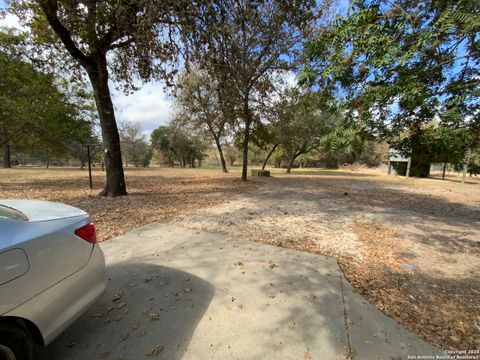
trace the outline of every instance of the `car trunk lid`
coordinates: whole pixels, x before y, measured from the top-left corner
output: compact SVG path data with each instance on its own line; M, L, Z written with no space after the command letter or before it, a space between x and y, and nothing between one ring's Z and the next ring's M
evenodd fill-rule
M86 215L88 214L82 210L65 204L47 201L33 200L1 200L0 204L16 210L22 213L27 217L29 221L47 221Z

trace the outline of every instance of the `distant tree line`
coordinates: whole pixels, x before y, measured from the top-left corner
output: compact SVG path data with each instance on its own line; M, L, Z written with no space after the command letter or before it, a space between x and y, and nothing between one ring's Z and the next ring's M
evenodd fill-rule
M168 127L161 127L152 134L150 149L162 154L167 163L198 167L207 149L214 145L225 173L234 148L241 150L242 180L246 181L249 158L265 151L264 162L282 163L289 172L296 163L309 164L315 159L335 158L337 162L376 158L371 153L377 145L386 142L412 158L412 166L420 171L430 161L468 163L467 156L478 149L480 135L479 106L480 76L478 36L480 27L478 2L465 0L385 1L352 0L348 9L340 13L336 2L304 0L229 1L225 0L158 2L144 0L75 2L63 0L10 0L4 12L17 15L27 31L18 35L23 41L1 41L15 51L2 50L12 83L3 85L5 97L21 76L32 82L18 93L40 86L32 71L42 77L68 77L67 87L52 81L60 95L56 99L69 108L69 118L80 118L71 107L78 104L72 92L73 84L87 82L92 90L100 130L107 180L103 195L118 196L127 194L122 164L146 165L149 155L147 142L118 127L108 81L128 92L136 90L136 80L148 81L161 78L175 93L175 115ZM28 102L26 93L4 107L13 114L23 101L31 105L48 101ZM42 134L42 145L32 140L43 151L55 149ZM52 111L23 126L38 125L57 111ZM8 134L2 145L6 153L12 142L21 143ZM69 132L73 127L66 120L61 123ZM23 53L8 65L8 60ZM52 103L52 110L61 107ZM13 69L23 63L23 69ZM293 86L291 77L298 79ZM32 108L31 113L42 114Z

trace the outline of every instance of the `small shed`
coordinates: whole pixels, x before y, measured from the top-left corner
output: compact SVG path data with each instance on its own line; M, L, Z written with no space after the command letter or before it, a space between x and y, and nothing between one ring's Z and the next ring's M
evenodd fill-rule
M393 148L389 148L388 167L387 173L390 175L392 171L392 163L397 162L405 162L407 163L406 176L408 178L410 173L411 161L411 155L410 157L406 157L401 154L398 150Z

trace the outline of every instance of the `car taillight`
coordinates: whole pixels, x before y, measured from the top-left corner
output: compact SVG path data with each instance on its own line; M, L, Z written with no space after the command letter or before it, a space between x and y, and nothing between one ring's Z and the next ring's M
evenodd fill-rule
M75 230L75 234L81 238L91 243L96 243L97 239L95 227L93 223L90 223L86 225Z

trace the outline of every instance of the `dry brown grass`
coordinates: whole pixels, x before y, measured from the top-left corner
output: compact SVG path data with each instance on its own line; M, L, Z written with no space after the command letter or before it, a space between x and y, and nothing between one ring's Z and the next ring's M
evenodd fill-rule
M93 173L93 189L89 190L88 171L70 168L15 168L13 169L0 169L0 198L22 198L58 201L81 208L91 214L92 220L96 225L99 238L102 241L155 221L168 221L181 214L200 208L217 204L230 196L256 186L258 182L243 183L238 179L238 175L226 174L216 171L200 171L185 169L143 169L127 168L125 172L128 196L115 198L98 196L105 183L105 173L95 169Z

